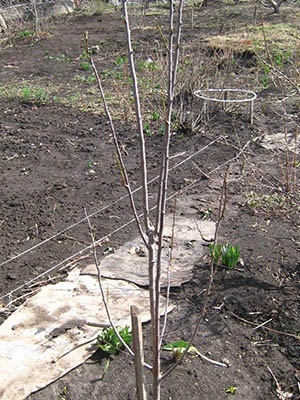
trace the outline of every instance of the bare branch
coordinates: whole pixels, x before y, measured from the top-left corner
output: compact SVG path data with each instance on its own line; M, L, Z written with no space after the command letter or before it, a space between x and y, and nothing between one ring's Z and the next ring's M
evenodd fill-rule
M104 106L105 112L110 125L114 143L116 149L117 155L117 160L121 173L124 185L127 189L131 205L138 229L142 239L147 246L147 241L138 217L136 208L133 196L133 192L130 185L126 168L122 155L121 149L118 141L117 136L115 129L106 99L103 88L101 79L95 66L92 54L89 50L88 41L88 32L85 32L84 36L84 40L86 51L89 56L90 62L92 66L97 82Z
M142 181L143 193L144 219L146 232L152 230L150 219L149 210L148 194L147 177L147 163L146 156L145 141L143 127L143 122L142 118L140 100L137 79L134 61L132 45L131 40L131 33L129 24L129 20L127 8L127 0L123 0L123 12L126 31L129 64L131 75L132 81L135 106L136 121L137 127L137 132L139 136L140 149Z
M165 333L166 328L167 324L167 319L169 300L170 296L171 278L171 273L172 257L174 246L175 228L176 220L177 198L175 195L174 200L174 208L172 226L171 242L169 248L169 258L167 276L167 281L166 300L166 304L163 324L160 336L160 348L162 344L162 339Z
M100 265L98 261L98 259L96 250L95 237L94 239L93 229L88 216L86 209L84 209L90 232L94 261L97 269L98 277L98 281L102 299L108 319L110 324L119 340L126 349L131 356L134 357L134 354L130 347L127 345L119 333L113 320L106 300L106 296L104 290L102 282L102 277Z
M205 299L202 308L200 315L197 321L193 332L187 346L181 355L171 367L165 371L162 375L162 379L165 379L177 366L181 362L188 352L195 338L201 323L206 312L210 295L212 288L214 277L215 272L214 265L214 260L211 256L210 269L210 278L207 286ZM226 204L227 184L227 177L228 169L227 169L224 177L219 206L218 219L215 231L213 244L216 244L219 229L221 221L224 216Z

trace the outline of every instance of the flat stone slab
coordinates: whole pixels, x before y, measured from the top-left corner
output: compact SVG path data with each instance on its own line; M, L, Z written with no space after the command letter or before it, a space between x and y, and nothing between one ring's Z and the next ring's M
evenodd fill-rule
M207 243L201 238L201 234L206 240L214 239L215 223L211 221L201 220L197 220L185 217L177 217L174 235L174 241L171 264L169 262L170 245L172 236L172 215L165 220L164 241L164 247L162 257L162 269L161 286L165 288L168 284L168 268L170 264L170 280L173 287L179 286L183 283L189 281L192 277L192 271L194 264L200 260L207 250ZM116 252L105 257L100 264L102 276L104 277L129 281L141 286L149 286L148 269L148 263L146 255L146 248L141 238L136 238L120 247ZM95 264L89 264L82 273L97 274L97 272Z
M300 152L300 143L299 138L295 139L295 135L293 134L285 134L283 131L282 133L278 132L280 133L270 134L271 135L265 134L261 142L261 146L266 149L271 150L277 150L286 151L286 150L295 152L295 154L299 154Z
M80 271L77 267L71 272L66 280L53 285L42 287L39 293L29 299L12 314L0 327L0 398L4 400L22 400L32 393L48 385L88 359L95 350L95 339L100 332L102 328L93 326L94 323L100 324L109 324L102 300L98 282L98 277L89 275L80 275ZM114 323L119 326L131 325L130 306L135 305L139 308L142 322L150 321L149 302L149 292L131 283L118 280L102 279L104 291L107 297L107 301ZM165 313L166 299L161 297L161 316ZM170 304L168 312L172 309Z

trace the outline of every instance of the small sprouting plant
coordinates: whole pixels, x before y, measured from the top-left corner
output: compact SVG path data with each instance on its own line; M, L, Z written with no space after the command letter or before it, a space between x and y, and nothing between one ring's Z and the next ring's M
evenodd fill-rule
M263 65L264 73L261 78L261 82L264 89L266 89L268 88L270 84L270 80L269 76L270 72L270 67L267 65Z
M18 36L19 38L23 38L28 37L33 35L34 34L30 31L25 29L20 31L19 30Z
M144 131L146 135L150 137L152 136L152 132L150 128L150 125L147 121L144 126Z
M81 69L84 71L89 71L91 68L91 64L88 62L82 62L81 65Z
M80 59L88 60L89 59L89 55L87 51L82 51L84 52L80 55Z
M217 265L221 258L222 264L222 265L228 268L228 269L232 269L235 268L239 260L240 256L240 251L238 247L233 245L229 243L227 243L223 245L217 244L210 244L209 247L211 255L213 259L215 265Z
M107 69L103 69L101 72L102 79L105 79L111 76L111 72Z
M154 111L151 113L151 117L154 122L159 120L160 118L160 114L158 112Z
M138 69L139 71L143 71L145 67L145 62L144 61L140 61L138 64Z
M264 89L267 89L268 88L270 83L269 81L269 77L265 75L264 74L261 78L261 82Z
M227 388L224 388L225 392L228 394L230 394L234 395L236 393L237 389L235 386L231 386Z
M66 400L68 395L68 387L66 386L64 386L59 394L58 400Z
M82 83L86 83L90 84L94 82L95 82L96 79L94 75L90 75L86 77L87 76L80 75L76 75L74 79L79 82Z
M72 62L73 60L73 59L68 57L64 54L60 54L62 55L55 55L57 56L52 55L48 55L48 59L53 61L66 62Z
M162 347L162 350L171 352L174 359L177 360L183 353L187 347L189 343L186 341L180 340L182 341L178 341L170 343L167 344ZM190 346L188 352L190 354L194 354L198 355L199 353L196 347L194 346Z
M213 245L215 244L210 243L209 246L210 252L213 259L215 265L218 265L219 261L221 257L221 246L222 245L218 244Z
M27 103L31 103L42 104L46 103L49 98L48 93L42 88L36 88L26 87L21 91L21 96L24 102Z
M31 96L32 92L31 88L27 87L25 87L22 91L21 95L23 100L26 102L29 102L31 100Z
M238 247L233 245L229 243L226 244L221 246L222 262L222 264L230 269L235 268L238 262L240 255L240 251Z
M117 336L113 328L112 327L108 328L104 328L100 334L97 338L98 342L98 347L103 351L109 354L116 355L118 351L122 349L123 345ZM131 330L128 326L123 327L125 328L117 327L118 333L125 343L129 345L132 341L133 336Z
M200 216L201 216L203 220L206 220L210 219L212 212L212 208L208 206L207 208L204 208L200 210Z
M127 57L125 56L119 56L115 62L116 65L119 66L124 66L122 65L126 64L127 60Z
M159 135L157 136L164 136L165 132L165 127L162 123L162 125L160 125L159 129L157 134Z

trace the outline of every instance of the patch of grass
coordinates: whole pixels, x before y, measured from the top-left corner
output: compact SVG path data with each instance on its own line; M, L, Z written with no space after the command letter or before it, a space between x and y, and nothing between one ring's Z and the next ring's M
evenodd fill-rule
M266 49L267 48L274 62L279 66L292 60L297 58L297 54L299 54L299 41L300 41L298 28L292 25L286 24L265 24L262 26L249 26L235 33L231 33L230 35L220 35L209 37L208 40L209 46L214 49L223 50L230 50L237 53L243 53L247 52L260 55L261 57L265 57Z
M286 206L286 198L284 194L280 193L280 194L276 192L271 194L263 194L261 195L253 191L246 194L246 205L255 210L260 210L266 213L285 210Z
M48 102L49 100L49 96L45 89L44 88L25 86L27 87L24 87L21 93L21 97L23 101L23 102L31 104L44 104Z
M66 56L65 54L62 54L60 55L55 56L51 55L47 55L47 58L50 60L58 61L63 62L70 62L75 61L71 58Z
M81 6L80 13L87 16L98 15L102 15L105 10L107 6L105 2L101 0L85 0L82 4Z
M78 82L83 83L91 84L95 82L96 80L95 76L93 75L86 76L82 75L76 75L74 79Z
M116 59L115 64L115 65L120 67L124 65L125 64L127 64L127 57L125 56L120 56Z
M104 328L100 334L97 338L98 342L98 347L103 351L109 354L115 355L122 349L123 345L117 336L113 328L112 327L108 328ZM127 326L123 327L125 328L117 327L117 329L119 334L125 343L129 345L133 340L131 329Z
M18 37L22 39L23 38L29 37L34 35L34 33L33 32L26 29L24 29L18 32Z

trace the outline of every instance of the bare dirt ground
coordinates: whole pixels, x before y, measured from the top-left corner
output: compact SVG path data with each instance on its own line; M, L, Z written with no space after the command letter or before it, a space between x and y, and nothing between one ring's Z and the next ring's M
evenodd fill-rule
M178 195L177 212L198 219L206 217L216 221L224 172L229 164L227 206L220 230L220 242L230 242L239 246L243 262L234 270L217 269L208 308L194 345L211 358L228 362L229 368L216 366L197 358L189 357L163 382L162 399L226 399L234 396L225 392L225 388L236 387L235 399L300 399L299 289L300 285L299 184L296 176L299 159L297 138L293 139L294 151L262 147L264 137L284 132L295 136L299 125L299 93L290 81L297 78L296 59L285 60L275 68L291 79L278 85L278 74L263 67L252 51L229 52L212 47L208 40L210 36L230 34L253 23L253 8L244 2L239 5L209 3L207 8L186 9L182 49L181 102L178 95L176 107L182 106L190 112L174 129L171 146L172 166L193 156L170 173L169 193L173 194L193 183L190 189ZM0 222L1 248L0 292L3 306L51 279L63 279L68 263L84 265L92 259L90 252L79 252L89 245L89 231L84 216L84 207L90 215L97 239L110 235L110 240L98 249L101 256L107 247L116 248L137 234L134 224L118 229L132 218L116 161L110 131L101 106L91 71L84 63L82 37L84 31L88 31L91 45L98 46L95 60L104 79L133 187L139 187L138 140L132 120L130 91L121 92L129 81L124 60L126 52L124 28L119 11L93 16L74 15L50 21L40 39L20 32L2 44L0 70ZM29 400L135 399L133 361L123 352L112 360L103 378L105 355L98 351L90 360L43 390L29 396ZM143 18L138 12L132 21L134 45L140 65L141 83L149 93L143 97L143 106L150 109L147 131L147 149L150 178L157 176L162 137L158 134L161 124L154 115L160 94L151 80L157 71L145 70L145 60L150 57L163 63L165 55L157 25L166 31L166 13L163 8L150 10ZM178 306L169 316L166 341L187 340L201 309L209 276L209 250L193 267L193 280L171 291L171 299ZM235 87L257 91L254 124L250 125L247 111L242 107L225 111L220 108L212 110L208 122L192 126L187 116L198 112L199 104L191 99L191 90L207 87ZM296 4L282 7L281 15L271 17L264 8L259 15L267 26L287 24L290 19L300 15ZM146 353L149 348L149 325L144 330ZM50 268L54 269L34 282L26 284ZM163 355L163 367L171 362L169 355ZM151 106L150 94L156 99L156 106ZM173 212L174 206L170 200L167 211ZM151 186L155 194L155 181Z

